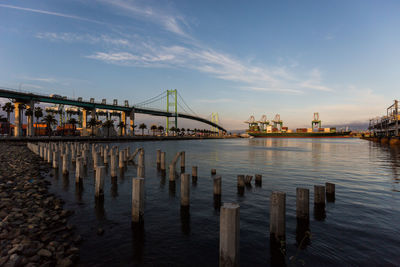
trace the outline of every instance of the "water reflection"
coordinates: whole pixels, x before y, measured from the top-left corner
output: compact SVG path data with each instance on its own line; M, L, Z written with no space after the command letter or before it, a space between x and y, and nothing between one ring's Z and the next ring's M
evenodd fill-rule
M111 196L114 200L117 196L118 198L118 181L117 177L112 177L111 180Z
M219 212L220 211L221 203L221 195L216 195L214 194L213 198L214 202L213 200L214 206L214 210Z
M75 197L77 201L81 202L82 200L82 195L84 190L83 189L83 184L81 180L80 181L79 183L75 183Z
M106 218L104 206L104 197L97 197L99 198L95 198L95 214L97 219L100 220L104 220Z
M286 243L284 238L276 238L274 234L270 234L270 265L273 266L286 266Z
M181 228L183 234L185 235L189 235L191 230L190 225L190 207L188 206L181 206L180 210Z
M69 176L70 175L66 174L61 175L63 176L63 187L64 191L68 192L69 190Z
M296 246L301 249L306 249L307 246L311 244L310 237L309 219L305 219L297 218L296 233Z
M140 223L132 223L132 253L133 261L135 264L139 264L143 262L144 247L145 239L145 234L144 223L142 222Z
M325 204L314 204L314 216L315 220L320 221L324 221L326 217L325 206Z
M176 194L176 185L175 181L169 181L169 193L170 197L173 197L174 198Z

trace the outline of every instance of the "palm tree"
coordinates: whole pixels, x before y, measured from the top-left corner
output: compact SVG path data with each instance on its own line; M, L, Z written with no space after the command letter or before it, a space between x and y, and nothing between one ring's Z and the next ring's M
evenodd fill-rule
M107 128L107 137L109 137L109 130L111 127L112 129L114 125L114 121L112 120L106 120L103 124L102 123L103 127Z
M25 116L27 117L31 117L32 120L33 113L34 113L32 108L30 106L29 108L25 110ZM30 129L30 132L31 131L33 130L31 129L30 128L30 125L28 125L28 129ZM28 135L31 133L28 131L27 130L27 135Z
M51 126L55 124L57 124L57 120L55 119L53 115L49 114L47 115L46 115L42 121L42 122L46 123L47 127L47 131L50 138L51 130Z
M176 131L176 129L173 125L173 127L171 127L169 131L173 133L174 135Z
M185 133L185 128L181 128L181 131L184 136Z
M122 136L123 129L126 128L126 124L125 123L121 121L117 126L120 130L120 136Z
M152 133L153 131L153 137L155 135L155 131L157 131L157 126L153 124L150 129L151 129Z
M39 117L40 119L43 115L43 111L41 107L36 107L34 111L34 115L36 118L36 128L35 132L37 132L38 123ZM37 133L34 134L37 135Z
M144 134L144 130L147 129L147 125L143 123L139 125L139 129L143 130L142 131L142 137Z
M176 128L175 131L177 134L178 136L180 132L180 129L178 128Z
M130 125L130 126L132 133L133 137L135 134L135 127L136 129L137 125L132 124L134 125Z
M9 135L11 135L10 118L10 113L12 113L13 112L15 108L13 104L11 102L7 102L5 105L4 104L2 108L7 114L7 120L9 124L8 126L9 128Z
M91 136L94 136L94 128L98 126L99 124L99 120L98 122L95 118L91 118L88 122L87 124L88 128L91 128Z
M158 130L160 133L161 135L163 133L164 129L164 127L160 125L159 127L158 125Z

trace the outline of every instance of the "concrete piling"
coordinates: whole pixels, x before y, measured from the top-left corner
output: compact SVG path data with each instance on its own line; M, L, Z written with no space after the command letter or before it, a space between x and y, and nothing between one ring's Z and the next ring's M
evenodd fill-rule
M95 187L95 197L98 198L104 198L104 180L106 173L105 166L98 166L96 170Z
M190 204L190 185L189 183L190 179L190 175L188 174L182 173L181 176L181 189L180 187L181 193L181 206L189 206Z
M221 195L222 189L222 180L221 176L216 176L215 178L214 176L213 183L213 191L214 195Z
M144 179L142 178L133 178L132 181L132 223L139 223L143 222L144 208L144 189L145 191L144 184Z
M271 238L273 238L278 242L285 240L286 220L285 222L286 204L286 194L282 192L273 191L271 195L270 200L270 232Z
M239 211L240 205L233 203L224 203L221 208L220 219L220 231L219 254L219 266L224 267L239 266L240 259L239 261L240 228Z
M299 219L303 219L308 220L309 218L309 189L301 188L296 188L296 217Z

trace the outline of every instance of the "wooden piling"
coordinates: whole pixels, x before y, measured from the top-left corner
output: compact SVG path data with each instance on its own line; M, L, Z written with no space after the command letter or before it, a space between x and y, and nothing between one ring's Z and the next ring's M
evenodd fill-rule
M139 223L143 222L144 208L144 189L145 191L144 184L144 179L142 178L133 178L132 181L132 222L135 223Z
M196 166L192 166L192 178L197 178L198 176L198 167Z
M240 187L244 187L245 185L244 175L238 175L237 178L237 186Z
M235 203L224 203L221 208L220 219L220 230L219 253L219 266L226 267L239 266L240 258L239 260L240 230L240 216L239 212L240 206Z
M169 167L169 181L175 181L175 166L174 164L170 164Z
M161 150L159 149L157 150L156 159L157 169L159 169L161 164Z
M285 224L286 226L285 218L286 206L285 208L286 202L286 194L282 192L273 191L271 195L270 200L270 235L275 237L276 241L285 239Z
M211 169L211 175L216 175L216 169Z
M103 198L104 196L104 177L105 179L106 171L105 166L98 166L96 169L95 188L95 197L98 198Z
M104 153L103 157L104 165L108 165L109 161L108 158L109 160L109 154L108 147L105 147L104 150L103 154Z
M180 155L181 159L180 158L181 171L184 172L185 170L185 151L182 151L181 153L181 157Z
M69 161L68 154L64 154L63 157L62 171L65 175L69 173Z
M253 176L249 175L246 175L245 178L245 184L251 184L251 183Z
M52 154L53 156L52 150L50 147L47 151L47 155L48 153L47 157L47 161L49 164L52 163Z
M114 153L114 151L111 151L110 173L112 178L118 177L117 176L117 157Z
M118 165L120 169L124 169L125 166L124 161L124 151L122 150L120 151L119 152L119 165Z
M161 171L164 171L165 173L166 167L166 156L165 158L166 152L161 152L161 160L160 158L161 162L161 166L160 167Z
M190 185L189 183L190 179L190 175L188 174L182 173L181 176L181 206L189 206L190 204Z
M76 157L76 167L75 176L75 180L77 184L81 183L83 176L83 161L82 157L78 157L77 159Z
M303 188L296 188L296 217L299 219L304 219L308 220L309 218L309 189Z
M335 200L335 184L327 182L326 181L325 187L326 185L326 196L327 202L334 202Z
M261 185L262 183L262 175L260 174L256 174L255 177L255 184L257 185Z
M314 204L317 205L325 205L325 186L321 186L315 185L314 188Z
M221 176L216 176L215 178L214 176L213 183L213 191L214 195L221 195L222 189L222 185L221 187L222 180Z
M58 169L58 163L59 165L58 159L59 161L59 156L58 152L59 153L58 151L54 151L53 154L53 167L54 169Z

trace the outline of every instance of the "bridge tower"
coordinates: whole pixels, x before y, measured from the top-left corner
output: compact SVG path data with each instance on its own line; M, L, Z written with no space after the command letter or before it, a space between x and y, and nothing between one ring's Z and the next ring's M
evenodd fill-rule
M219 117L218 113L212 113L211 118L211 122L212 122L218 125L219 123ZM212 126L211 128L211 132L215 133L219 133L219 129L216 127Z
M167 117L166 120L166 132L169 133L170 127L175 127L175 129L178 127L177 122L177 90L175 89L173 90L167 90L167 112L169 112L175 114L171 117Z

